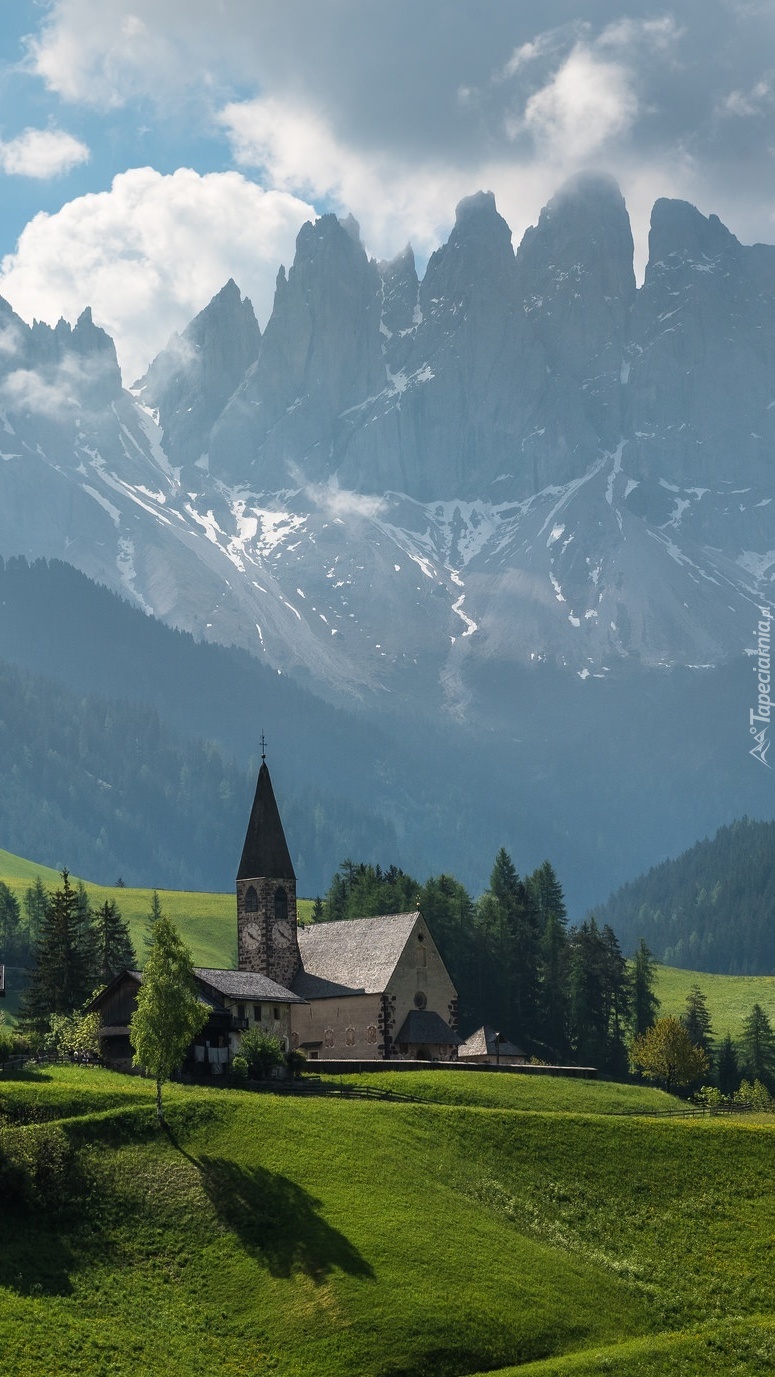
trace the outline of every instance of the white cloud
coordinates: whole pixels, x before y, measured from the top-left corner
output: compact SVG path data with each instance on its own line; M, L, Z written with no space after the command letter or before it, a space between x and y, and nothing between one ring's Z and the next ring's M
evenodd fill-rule
M511 130L514 137L524 131L529 132L545 155L552 156L565 163L588 159L598 154L612 138L626 133L632 126L638 112L638 101L634 91L632 73L623 63L602 60L584 45L578 43L551 80L528 99L523 114L512 121Z
M439 160L431 164L411 165L386 153L365 153L337 138L318 112L269 98L229 104L218 117L229 137L235 161L243 166L260 169L263 177L274 186L319 201L330 201L342 212L352 212L360 224L364 241L376 257L393 257L410 238L422 256L436 248L442 233L449 228L457 201L472 191L472 173Z
M9 141L0 141L0 165L5 173L40 179L46 179L61 175L88 161L90 154L88 147L73 136L62 130L27 128L22 134Z
M720 102L719 113L742 118L751 117L761 114L764 109L772 103L772 79L768 77L758 81L747 91L734 90Z
M37 370L18 368L9 372L0 384L0 401L12 411L41 414L56 420L72 412L90 408L90 394L114 377L115 363L108 352L82 358L76 354L67 354L60 360Z
M251 299L262 327L270 313L278 264L292 261L295 237L301 224L315 214L312 207L284 191L265 191L236 172L202 175L184 168L167 177L148 167L117 175L110 191L76 198L54 215L38 214L24 229L15 252L4 259L0 271L0 290L24 319L76 319L86 305L92 306L96 321L114 337L125 380L132 383L174 330L181 330L231 276Z

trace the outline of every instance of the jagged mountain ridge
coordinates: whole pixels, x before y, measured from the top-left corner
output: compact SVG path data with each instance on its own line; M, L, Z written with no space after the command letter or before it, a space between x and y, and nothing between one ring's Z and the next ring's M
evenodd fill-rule
M771 596L775 559L773 520L775 248L743 246L716 220L679 201L656 203L645 284L635 289L629 220L620 192L609 178L586 176L555 196L517 250L489 192L462 201L452 233L419 281L410 249L387 265L367 259L355 223L326 216L301 230L291 271L279 270L274 311L263 333L232 282L156 360L131 394L121 390L113 346L85 312L75 327L26 326L4 305L0 481L0 553L64 558L173 624L248 649L333 697L370 692L476 720L474 681L481 665L553 662L585 677L611 674L619 666L716 665L745 648L755 604Z

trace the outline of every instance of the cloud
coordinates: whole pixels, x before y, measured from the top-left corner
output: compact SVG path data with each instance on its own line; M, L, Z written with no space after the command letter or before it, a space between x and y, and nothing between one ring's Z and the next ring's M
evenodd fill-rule
M377 520L386 510L386 499L378 496L358 493L339 487L336 475L325 484L304 484L304 493L309 500L314 503L319 511L332 518L360 517L369 520Z
M63 130L27 128L22 134L9 141L0 141L0 165L5 173L40 179L48 179L68 172L78 165L89 161L90 151L86 145Z
M752 87L746 91L735 90L724 97L719 106L719 113L723 115L729 115L740 118L747 118L761 115L772 105L773 97L773 78L769 75L754 83Z
M87 304L93 307L95 319L113 336L126 381L138 377L174 330L182 330L231 276L251 299L262 326L271 311L277 266L292 261L296 233L304 221L315 214L312 207L285 191L266 191L236 172L202 175L185 168L167 177L148 167L117 175L110 191L78 197L53 215L39 213L24 229L15 252L4 259L0 271L0 290L24 319L75 319Z
M638 112L638 101L634 91L632 72L621 63L602 60L586 47L579 43L549 82L528 99L523 114L511 123L511 132L515 136L525 130L530 133L541 151L565 163L587 159L599 153L610 140L630 131Z
M242 166L259 169L263 180L280 189L334 205L340 212L352 212L359 221L368 250L378 257L393 257L409 238L422 256L432 251L451 222L456 202L472 190L471 173L441 161L410 166L386 152L367 155L351 144L338 139L321 114L301 104L289 104L270 98L228 104L218 118L227 134L235 161Z
M94 395L106 381L112 381L115 365L109 354L83 357L67 353L63 359L38 369L16 368L9 372L0 383L0 402L13 413L34 413L59 421L75 412L90 409L90 395Z

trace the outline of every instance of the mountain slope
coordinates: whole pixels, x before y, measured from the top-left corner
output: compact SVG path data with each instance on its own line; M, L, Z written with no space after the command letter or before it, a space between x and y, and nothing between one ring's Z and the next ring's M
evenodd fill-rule
M625 951L632 950L641 936L659 961L705 971L747 975L771 974L775 969L775 822L755 822L745 818L719 830L712 839L705 839L675 859L666 861L618 890L596 913L599 921L609 923L617 933Z

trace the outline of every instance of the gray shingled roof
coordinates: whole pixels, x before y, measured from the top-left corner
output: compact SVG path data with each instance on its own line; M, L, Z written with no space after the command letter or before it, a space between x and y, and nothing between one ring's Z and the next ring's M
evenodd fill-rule
M304 1002L302 998L264 975L255 973L207 968L194 968L194 975L224 997L240 1000L298 1004Z
M380 993L385 990L419 916L419 911L346 921L313 924L298 930L299 945L303 969L293 983L294 992L306 999L331 997L363 993Z
M396 1043L458 1046L460 1038L438 1012L430 1010L415 1010L410 1011L394 1039Z
M527 1056L524 1052L503 1035L498 1035L495 1029L489 1026L483 1026L470 1035L461 1045L458 1053L459 1057L474 1056Z

